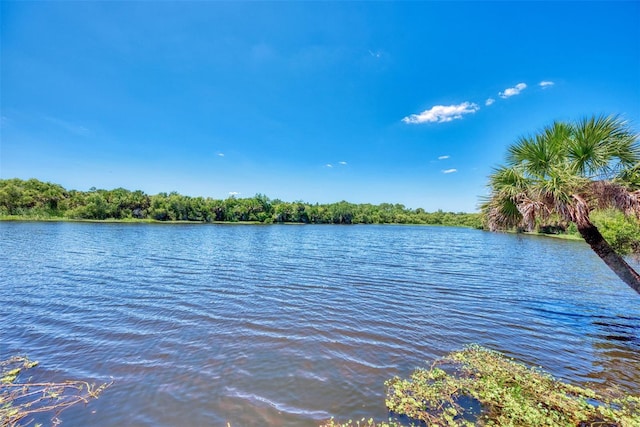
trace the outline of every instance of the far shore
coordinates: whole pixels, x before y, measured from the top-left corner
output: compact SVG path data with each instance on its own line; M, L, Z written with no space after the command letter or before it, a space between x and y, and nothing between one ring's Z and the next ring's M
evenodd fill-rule
M473 227L464 225L432 224L394 223L377 223L365 224L361 223L345 224L319 223L289 222L271 222L249 221L202 221L180 220L164 220L127 218L123 219L108 218L103 220L97 219L79 219L59 217L36 217L13 215L0 216L0 222L62 222L77 223L140 224L159 224L178 225L182 224L211 225L285 225L289 226L304 225L351 225L355 226L362 225L412 226L445 227L468 228L475 228Z
M102 220L92 219L80 219L57 217L41 218L37 217L21 216L12 215L10 216L0 216L0 222L54 222L120 224L149 224L186 225L273 225L337 225L335 224L314 224L298 222L274 222L268 223L256 221L208 221L170 220L140 219L133 218L119 219L110 218ZM549 234L534 232L500 231L510 234L518 234L530 236L547 237L559 239L580 241L584 240L579 235L569 234ZM460 225L426 224L377 223L375 224L347 224L350 225L365 225L412 226L443 227L470 228L475 228L470 226Z

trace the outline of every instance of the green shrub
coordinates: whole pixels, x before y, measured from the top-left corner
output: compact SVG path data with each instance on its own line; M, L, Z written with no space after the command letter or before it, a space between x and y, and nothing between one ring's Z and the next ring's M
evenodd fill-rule
M640 222L634 217L626 216L621 212L614 210L606 210L604 211L596 211L591 214L591 219L615 251L623 255L634 254L640 253Z

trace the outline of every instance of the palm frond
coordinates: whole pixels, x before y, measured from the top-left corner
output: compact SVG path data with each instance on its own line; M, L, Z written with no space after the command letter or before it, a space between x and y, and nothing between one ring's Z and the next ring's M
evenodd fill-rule
M612 181L616 183L624 186L632 191L640 190L640 161L633 166L633 167L622 169Z
M521 164L525 161L533 156L535 151L535 136L527 136L518 138L515 143L508 148L507 157L507 161L508 165L512 166Z
M590 194L597 203L597 207L601 209L612 208L622 211L626 215L634 215L640 218L640 191L631 191L624 186L614 182L608 181L595 181L590 184Z
M491 231L495 231L509 229L520 225L522 220L522 216L516 204L513 199L506 197L501 198L492 198L484 207L485 215L487 219L488 226Z
M507 161L510 166L521 166L527 175L543 179L549 175L551 167L562 160L565 156L566 139L570 133L570 129L567 125L560 123L555 123L551 126L546 128L540 133L534 136L520 138L508 149Z
M626 122L617 116L593 116L581 120L573 125L572 137L568 148L569 156L576 173L596 179L610 179L623 169L631 167L640 160L640 147L637 142L638 136L630 131Z
M526 226L528 231L532 231L535 227L536 223L538 219L544 219L548 218L550 212L543 200L530 198L527 195L523 195L518 201L517 206L522 218L521 223Z
M489 179L489 187L495 192L507 197L514 197L530 186L530 182L526 177L521 169L517 167L503 167L495 168Z

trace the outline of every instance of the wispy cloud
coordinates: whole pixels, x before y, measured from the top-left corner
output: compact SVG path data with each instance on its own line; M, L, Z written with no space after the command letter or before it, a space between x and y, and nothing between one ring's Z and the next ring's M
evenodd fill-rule
M325 167L328 168L333 168L333 165L331 164L326 164Z
M491 98L488 98L485 102L485 106L489 106L495 103L495 99Z
M505 89L504 92L499 92L499 96L502 98L508 98L512 96L518 95L528 86L524 83L518 83L513 87Z
M443 174L448 174L457 172L457 169L447 169L442 171Z
M370 50L368 51L371 56L375 58L381 58L382 54L382 52L378 50L374 51Z
M476 103L464 102L457 105L442 106L444 105L437 105L418 114L413 114L402 119L403 122L409 124L416 124L432 122L439 123L449 122L456 119L462 119L464 114L472 114L478 111L479 107Z
M347 162L345 161L340 161L339 164L342 165L347 165Z
M222 157L226 156L225 155L224 153L217 153L217 156Z
M228 193L230 197L231 195L232 197L237 195L241 194L240 192L232 191Z
M439 160L443 160L448 159L451 157L448 155L441 155L443 156L439 156L438 159Z
M555 83L552 81L541 81L538 85L544 89L545 89L554 85Z

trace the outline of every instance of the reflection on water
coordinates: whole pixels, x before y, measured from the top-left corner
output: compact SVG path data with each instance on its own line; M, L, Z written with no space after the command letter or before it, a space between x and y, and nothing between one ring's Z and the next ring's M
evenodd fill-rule
M542 366L561 379L579 383L616 384L628 391L640 389L640 298L612 274L584 243L449 228L394 226L244 226L38 223L0 223L0 320L0 357L25 353L42 363L33 372L34 379L60 380L70 378L103 381L113 377L116 383L88 408L71 408L63 414L64 426L165 425L312 426L332 416L342 420L370 417L386 419L383 382L394 375L407 375L416 367L474 341L527 363Z

